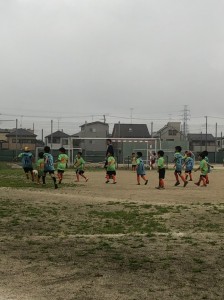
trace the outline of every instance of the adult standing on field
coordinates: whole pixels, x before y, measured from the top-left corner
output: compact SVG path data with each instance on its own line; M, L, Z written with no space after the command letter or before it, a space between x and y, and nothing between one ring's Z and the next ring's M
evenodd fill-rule
M106 155L106 159L105 163L104 168L106 168L108 163L108 158L109 154L112 156L114 156L114 151L111 139L107 139L106 141L107 145Z

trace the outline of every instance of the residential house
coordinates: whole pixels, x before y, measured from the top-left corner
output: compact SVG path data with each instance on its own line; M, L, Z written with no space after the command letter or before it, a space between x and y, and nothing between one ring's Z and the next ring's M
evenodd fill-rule
M87 155L93 154L95 152L100 152L105 153L106 145L106 139L108 138L109 134L109 125L106 123L98 121L97 121L89 123L85 122L86 123L80 126L81 130L81 131L71 136L71 137L73 141L73 148L81 147L86 156Z
M4 149L7 150L8 148L8 139L6 135L10 133L13 130L7 129L0 129L0 149Z
M9 133L6 134L6 135L8 142L8 149L11 150L20 150L24 149L25 146L29 147L31 151L34 151L36 147L36 143L37 141L36 139L37 135L32 132L34 131L27 129L20 128L14 130Z
M153 136L159 138L161 142L161 148L165 153L166 159L169 163L173 161L173 157L175 146L181 146L183 150L184 151L189 149L189 143L186 136L185 137L181 131L181 122L168 122L168 123L155 133Z
M68 149L70 148L70 135L67 134L62 131L57 130L59 131L53 132L53 133L46 136L45 139L45 145L50 147L52 151L53 150L57 150L61 147L65 147L63 148Z
M130 159L132 152L142 151L143 155L143 159L148 160L149 154L155 147L154 141L150 141L146 139L151 138L148 128L146 124L124 124L118 123L114 125L111 137L113 143L115 154L119 163L126 163ZM117 138L114 141L113 138ZM121 140L118 139L121 138Z
M181 140L185 140L185 139L181 131L181 122L168 122L168 123L154 134L153 137L157 137L161 139L161 141L165 141L170 142L168 141L175 142L173 141L178 142Z
M215 137L211 134L204 134L201 133L197 134L188 134L189 145L189 149L194 152L197 153L199 153L207 149L207 151L211 153L215 153L216 151L216 141Z

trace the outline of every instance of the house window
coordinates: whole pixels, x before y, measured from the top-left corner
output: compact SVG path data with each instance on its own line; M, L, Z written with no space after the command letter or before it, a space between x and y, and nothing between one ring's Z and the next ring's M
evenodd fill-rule
M68 139L62 139L62 145L68 145Z
M96 128L89 128L89 131L95 133L96 133Z
M129 128L128 131L131 132L133 131L132 128Z
M52 139L52 143L56 144L60 144L60 138L53 137ZM48 143L51 143L51 137L48 137Z
M172 136L176 136L177 134L177 130L173 129L170 129L168 132L168 134Z

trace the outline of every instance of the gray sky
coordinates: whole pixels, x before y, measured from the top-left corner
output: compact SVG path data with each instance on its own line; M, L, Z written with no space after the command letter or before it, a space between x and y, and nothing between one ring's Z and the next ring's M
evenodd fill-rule
M223 16L224 0L6 0L0 0L0 37L1 41L0 54L0 119L14 119L17 115L22 127L29 126L28 122L36 122L38 128L48 126L50 119L58 120L58 127L74 126L78 127L83 121L102 120L102 115L106 113L108 122L130 122L131 112L134 122L149 123L153 118L156 126L160 126L167 122L169 118L180 119L184 105L188 105L191 115L192 131L203 131L204 115L223 118L224 104L224 20ZM219 121L221 131L224 123L224 119L209 119L212 125ZM10 122L0 122L0 128L10 127Z

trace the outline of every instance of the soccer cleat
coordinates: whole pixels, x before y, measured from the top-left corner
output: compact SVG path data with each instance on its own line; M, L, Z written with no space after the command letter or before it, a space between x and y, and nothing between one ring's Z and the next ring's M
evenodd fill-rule
M184 187L186 187L188 183L188 181L185 181L184 183Z
M55 189L58 189L58 185L56 183L55 185Z
M113 184L116 184L118 182L113 182Z
M177 181L174 186L177 186L181 184L179 183L181 182Z
M201 184L197 183L193 183L198 186Z
M109 180L108 180L104 183L109 183Z
M145 183L146 186L148 184L148 180L146 180Z
M189 181L193 181L191 178Z

